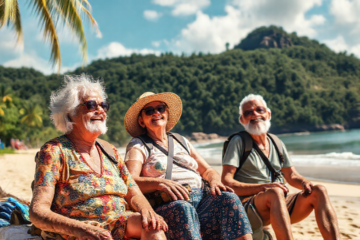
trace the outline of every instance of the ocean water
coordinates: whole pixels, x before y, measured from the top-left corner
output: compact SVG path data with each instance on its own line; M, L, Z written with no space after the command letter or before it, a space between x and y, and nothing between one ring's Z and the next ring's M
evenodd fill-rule
M332 132L307 133L279 135L279 137L284 143L295 166L323 165L330 166L360 166L360 130L356 130ZM217 165L221 165L222 147L223 143L213 143L211 144L203 143L201 144L194 144L195 147L206 161L211 164Z

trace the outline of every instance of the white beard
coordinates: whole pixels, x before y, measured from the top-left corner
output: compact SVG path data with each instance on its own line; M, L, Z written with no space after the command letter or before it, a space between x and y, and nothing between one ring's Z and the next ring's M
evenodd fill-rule
M84 125L87 130L92 133L97 133L104 134L106 133L108 129L106 125L106 119L103 121L101 121L91 122L90 118L88 121L86 121L83 116L83 119Z
M257 119L260 121L254 124L249 121L247 124L242 124L247 132L251 134L252 135L259 135L266 134L269 130L271 125L270 120L271 119L267 120Z

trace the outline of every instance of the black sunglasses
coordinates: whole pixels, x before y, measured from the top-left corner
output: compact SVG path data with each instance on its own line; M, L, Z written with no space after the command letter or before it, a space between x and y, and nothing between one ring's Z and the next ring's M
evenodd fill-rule
M99 107L97 106L101 106L101 107L106 113L110 108L110 103L106 102L100 102L99 104L94 100L90 100L85 102L82 104L77 105L80 106L85 105L87 107L88 111L94 111Z
M245 111L243 114L244 117L247 117L251 115L255 111L260 114L262 114L266 113L266 108L258 106L259 107L257 107L254 109Z
M147 116L151 116L152 115L157 111L162 114L163 113L164 113L167 106L166 104L161 104L163 105L159 105L154 108L155 107L150 106L141 110L142 111L144 111Z

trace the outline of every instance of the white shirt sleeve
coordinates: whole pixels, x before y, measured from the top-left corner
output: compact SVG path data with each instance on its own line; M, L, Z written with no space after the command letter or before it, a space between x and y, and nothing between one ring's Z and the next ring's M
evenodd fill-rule
M142 164L144 163L144 159L128 159L127 154L130 149L136 149L140 151L145 157L145 159L148 159L149 157L149 153L147 149L141 140L137 138L133 138L129 143L126 148L125 161L125 162L129 160L137 160L142 162Z

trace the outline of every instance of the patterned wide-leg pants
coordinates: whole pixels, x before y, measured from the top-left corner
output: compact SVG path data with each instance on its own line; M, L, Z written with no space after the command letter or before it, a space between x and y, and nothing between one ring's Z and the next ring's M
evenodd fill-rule
M217 239L229 240L237 238L249 233L252 233L250 224L247 218L242 205L237 195L229 192L222 192L222 195L218 196L214 196L201 189L192 189L190 197L191 201L184 201L180 200L171 202L156 208L155 211L165 219L169 227L167 234L168 239L174 239L178 240L182 239L187 240L194 239L198 240L202 239L207 240Z

